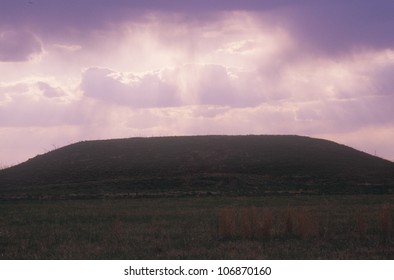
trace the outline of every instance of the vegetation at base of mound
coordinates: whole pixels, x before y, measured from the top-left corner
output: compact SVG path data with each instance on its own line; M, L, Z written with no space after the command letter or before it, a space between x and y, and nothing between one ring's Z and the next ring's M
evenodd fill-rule
M200 259L394 259L394 230L393 223L394 195L366 195L328 196L227 197L182 198L164 199L110 200L26 201L3 202L0 206L0 259Z
M238 195L258 195L284 192L297 193L391 193L394 185L394 163L370 155L330 141L298 136L200 136L137 138L81 142L64 147L36 157L16 166L0 171L0 199L27 196L34 198L46 196L51 197L61 196L82 197L90 196L101 197L117 195L131 197L136 193L160 193L164 194L215 193Z

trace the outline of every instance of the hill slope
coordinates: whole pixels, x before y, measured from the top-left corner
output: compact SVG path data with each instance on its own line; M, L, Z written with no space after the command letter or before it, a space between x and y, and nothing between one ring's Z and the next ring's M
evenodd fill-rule
M16 166L0 171L0 196L4 197L71 196L91 195L96 196L111 195L136 195L130 193L197 192L223 192L245 194L261 194L282 191L304 191L316 193L338 192L391 191L394 181L394 163L370 155L330 141L297 136L189 136L187 137L164 137L123 139L79 142L36 157Z

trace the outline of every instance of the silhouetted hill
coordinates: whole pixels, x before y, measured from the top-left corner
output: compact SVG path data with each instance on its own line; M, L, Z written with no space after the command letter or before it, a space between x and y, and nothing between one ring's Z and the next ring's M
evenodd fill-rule
M391 192L394 184L394 163L330 141L298 136L186 136L184 137L168 137L136 138L81 142L64 147L36 157L16 166L0 171L0 194L3 198L44 197L80 197L162 195L215 194L223 193L234 194L310 193Z

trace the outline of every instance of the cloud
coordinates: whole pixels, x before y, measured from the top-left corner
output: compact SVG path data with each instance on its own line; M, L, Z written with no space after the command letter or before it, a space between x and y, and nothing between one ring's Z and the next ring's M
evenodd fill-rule
M0 62L19 62L28 61L41 54L43 50L41 43L35 35L29 32L23 31L5 31L0 33Z
M188 64L174 68L167 68L142 74L126 72L116 72L108 69L90 68L84 72L81 87L85 96L110 103L133 108L148 108L175 107L191 105L209 105L239 107L257 107L260 103L277 98L269 90L265 91L265 87L270 90L270 86L265 86L264 80L257 77L255 72L238 71L221 65L204 65Z
M22 82L11 85L0 85L0 111L0 127L47 127L61 125L79 124L83 117L83 112L78 112L78 107L76 103L69 100L64 90L59 87L50 85L48 82L38 81L32 81L28 82Z
M332 1L326 0L313 1L305 0L298 1L288 0L252 0L238 1L234 0L206 1L188 1L176 0L172 1L146 0L127 1L123 0L109 0L103 1L87 0L83 1L71 0L65 4L60 0L37 0L31 5L24 1L2 0L0 6L0 24L8 28L29 26L46 38L50 37L59 40L67 40L71 42L97 34L97 30L105 30L126 22L142 23L152 14L164 14L168 17L178 18L179 24L203 24L209 22L215 22L220 14L238 11L252 13L264 21L274 25L278 25L290 31L302 43L304 48L325 54L338 54L350 51L355 48L373 48L382 49L393 46L394 38L390 35L394 25L394 20L392 16L394 9L394 2L390 0L356 0L344 1L336 0Z
M175 88L161 77L160 72L152 72L139 75L131 73L121 73L112 71L108 69L90 68L84 72L81 84L81 88L85 95L103 101L120 105L140 108L159 107L166 107L177 106L179 102Z
M394 25L394 1L386 0L371 1L367 0L347 1L329 1L321 0L319 1L301 1L305 3L290 6L278 12L277 19L285 23L286 27L303 45L303 47L321 54L331 55L335 55L352 52L355 49L363 49L367 48L382 49L393 47L394 43L394 37L389 35Z
M82 47L79 45L68 45L58 44L54 44L53 47L57 48L59 50L72 53L81 50Z
M371 51L356 53L341 60L326 58L311 60L304 60L287 68L283 73L282 80L278 85L291 94L291 98L286 100L294 106L296 119L304 133L314 135L328 133L347 133L376 125L394 125L394 115L391 108L394 101L394 94L393 83L389 77L393 73L394 57L391 49L381 51Z
M221 65L205 64L207 65L186 65L178 69L176 78L179 84L183 84L183 95L192 95L191 99L188 103L194 105L210 105L236 107L254 107L264 102L276 99L275 94L271 91L271 87L268 82L255 71L242 71L241 69L231 68Z
M371 96L354 99L332 100L324 100L302 103L297 105L296 117L298 121L304 125L308 134L333 133L346 132L358 130L361 128L376 125L385 125L394 124L394 114L391 108L394 101L394 96Z
M182 0L174 0L165 2L158 0L137 0L133 1L123 0L106 0L102 1L90 0L78 1L80 0L69 0L66 5L62 0L38 0L29 6L29 2L9 0L3 0L1 3L0 16L2 22L10 23L27 22L33 25L38 25L44 28L52 28L67 25L68 28L72 26L79 26L83 29L97 27L101 27L106 24L122 21L128 18L140 19L142 14L149 12L183 13L195 18L208 13L216 13L222 11L245 10L253 11L260 10L265 10L282 5L290 1L276 0L261 1L251 0L240 1L234 0L218 0L214 2L205 0L201 1L193 0L186 2ZM44 23L53 23L45 27Z
M303 121L310 120L314 117L320 118L323 110L326 119L331 115L340 116L335 108L349 107L347 115L351 116L353 111L355 117L348 120L362 120L363 116L360 112L364 101L372 106L381 107L382 96L394 96L392 79L394 60L393 51L385 50L356 53L340 60L323 57L316 59L316 56L305 57L301 60L287 61L281 59L282 55L287 56L286 52L275 52L276 55L267 58L260 53L254 53L254 58L263 58L261 62L257 61L255 69L245 70L241 68L217 64L187 64L175 67L170 67L144 73L132 72L117 72L109 69L89 68L83 75L81 88L85 95L95 99L132 108L158 108L163 107L200 106L239 108L246 107L257 107L264 103L275 104L282 100L292 104L298 108L298 118ZM388 120L392 119L387 111L381 111L386 113ZM274 65L273 69L266 66Z
M394 122L392 111L393 97L394 55L392 1L332 1L286 0L204 1L115 0L101 1L89 0L83 1L37 0L27 5L23 1L5 0L0 2L0 24L3 30L9 30L0 49L0 72L2 79L0 86L0 128L2 135L9 132L16 137L37 133L34 139L38 144L47 134L49 141L59 142L64 129L64 137L71 142L79 140L137 136L203 134L300 134L328 138L360 147L376 145L374 126L388 154L394 154L384 136L390 137ZM34 63L19 63L30 61L38 56L42 58Z
M43 95L48 98L50 98L61 97L65 95L64 91L59 87L53 87L50 85L44 82L37 82L37 88L41 90Z

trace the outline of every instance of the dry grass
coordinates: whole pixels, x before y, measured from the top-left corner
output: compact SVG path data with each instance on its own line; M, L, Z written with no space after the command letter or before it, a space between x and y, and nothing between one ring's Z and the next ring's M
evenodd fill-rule
M315 237L319 235L319 222L317 216L312 214L311 211L304 207L300 207L296 208L287 208L284 218L285 222L284 232L284 236L289 236L305 238L305 239Z
M379 213L380 221L380 230L381 240L384 242L390 241L391 236L392 218L391 211L392 213L391 206L386 203L382 205L382 206Z
M301 237L306 239L311 238L318 236L319 230L319 225L317 217L314 215L304 207L300 207L302 208L299 208L296 215L298 224L297 235Z
M231 208L224 208L219 210L218 221L218 234L219 239L233 238L237 238L255 240L259 240L266 239L270 237L279 237L283 236L290 237L294 237L306 239L317 237L319 234L319 224L317 216L313 214L304 207L298 208L287 208L284 218L284 230L278 230L274 231L274 227L278 228L282 221L278 220L274 222L272 209L267 209L252 207L243 207L239 209Z
M257 224L257 233L256 237L265 239L270 237L272 233L273 223L273 215L271 210L265 210L260 217L260 218Z
M366 226L365 216L360 212L357 212L356 217L355 234L357 239L358 238L360 240L365 240L366 238L367 227Z
M253 239L256 233L257 219L256 209L254 207L250 207L248 208L241 208L239 211L239 218L238 216L239 224L239 237L246 239Z
M235 237L236 233L236 221L237 213L235 209L236 208L223 208L219 210L218 217L217 231L218 233L217 235L219 239L226 239Z
M216 198L139 199L133 200L87 200L73 201L0 203L0 259L394 259L394 248L392 220L394 196L342 196L323 197L327 202L322 206L321 196L273 197ZM324 228L324 234L319 234L319 228Z
M217 235L219 239L237 238L253 240L259 240L271 237L273 216L271 210L265 210L261 208L251 207L243 207L239 209L233 208L223 208L219 210L218 219L218 233Z
M294 234L294 218L293 209L292 209L288 207L286 211L285 218L285 229L284 234L290 236Z

